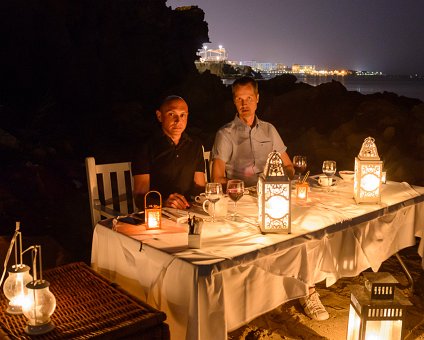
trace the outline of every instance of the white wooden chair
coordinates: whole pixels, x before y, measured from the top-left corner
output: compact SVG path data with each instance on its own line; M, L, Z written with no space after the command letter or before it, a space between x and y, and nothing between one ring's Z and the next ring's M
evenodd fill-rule
M131 172L131 162L103 164L95 164L95 157L86 157L85 162L87 176L89 199L92 223L93 228L102 218L112 218L116 216L129 214L135 211L135 206L133 196L133 178Z
M203 145L202 147L203 151L203 155L205 164L205 182L207 183L211 181L211 162L210 158L211 154L211 151L205 151Z

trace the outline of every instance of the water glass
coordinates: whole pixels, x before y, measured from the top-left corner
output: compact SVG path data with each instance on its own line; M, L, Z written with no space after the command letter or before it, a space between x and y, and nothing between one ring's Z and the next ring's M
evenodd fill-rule
M213 203L213 207L212 222L215 222L215 204L220 200L223 195L223 191L221 183L217 183L211 182L212 183L207 183L205 189L205 193L206 199L212 203Z

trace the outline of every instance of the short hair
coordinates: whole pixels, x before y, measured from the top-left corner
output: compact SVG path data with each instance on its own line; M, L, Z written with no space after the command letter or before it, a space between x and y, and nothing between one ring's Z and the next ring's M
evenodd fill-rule
M176 100L183 100L185 103L185 101L181 96L175 95L169 95L163 99L160 103L158 110L161 111L164 105L171 101Z
M232 93L234 97L235 88L238 86L244 86L249 84L252 85L253 88L255 92L255 94L258 94L258 85L257 81L253 78L251 77L245 76L235 80L232 85Z

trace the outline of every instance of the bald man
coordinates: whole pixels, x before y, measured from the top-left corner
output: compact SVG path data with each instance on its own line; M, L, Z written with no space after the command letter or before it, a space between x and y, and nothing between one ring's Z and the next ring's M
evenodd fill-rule
M161 126L161 130L152 135L140 149L132 164L132 172L134 180L134 196L136 205L140 210L144 210L144 195L151 190L155 190L161 192L164 206L182 209L188 208L190 197L204 191L205 184L203 151L201 143L188 135L185 131L188 118L188 106L183 98L176 96L169 96L163 100L156 112L156 116Z

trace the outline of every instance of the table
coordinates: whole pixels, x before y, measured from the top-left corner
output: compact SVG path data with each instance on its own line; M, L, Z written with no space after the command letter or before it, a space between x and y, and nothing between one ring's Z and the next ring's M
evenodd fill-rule
M56 327L50 332L34 338L39 339L89 339L93 338L100 339L150 339L165 340L170 338L168 325L164 323L166 316L163 312L158 311L135 298L105 279L95 272L87 265L83 263L72 263L45 271L43 277L50 282L50 290L55 296L57 306L51 318ZM7 300L3 294L0 297L1 310L0 315L0 339L33 339L34 336L28 336L24 331L27 321L24 315L12 315L5 313Z
M306 295L309 286L325 279L327 286L336 282L338 278L355 276L367 268L377 271L383 261L403 248L415 245L417 237L421 238L417 252L424 257L424 188L411 186L406 183L389 182L382 187L382 201L380 205L358 205L354 203L352 182L339 181L330 193L313 186L307 202L302 203L294 201L292 205L292 234L261 234L256 223L257 210L256 199L245 195L238 204L238 212L243 216L243 222L223 221L219 223L204 223L201 249L187 249L187 232L168 230L154 235L144 232L139 227L124 225L118 226L118 233L98 223L94 231L92 247L92 266L160 310L166 312L172 337L176 339L226 339L227 333L290 300Z

